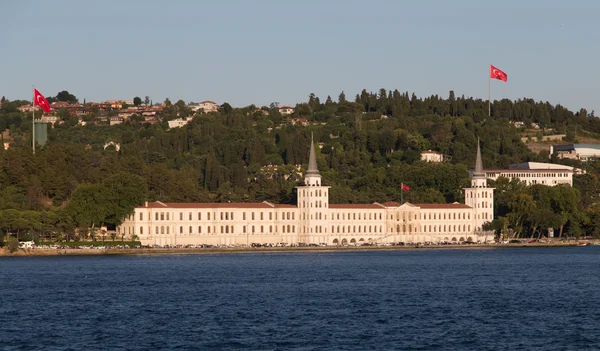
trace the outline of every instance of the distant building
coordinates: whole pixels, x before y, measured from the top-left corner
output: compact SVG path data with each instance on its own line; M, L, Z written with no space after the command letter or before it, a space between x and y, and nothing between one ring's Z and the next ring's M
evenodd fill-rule
M445 159L444 155L438 152L430 150L426 150L428 151L422 151L421 154L421 159L422 161L439 163L439 162L443 162Z
M595 159L600 157L600 145L596 144L569 144L565 145L556 145L550 146L550 155L556 154L559 159L574 159L579 160L585 162L589 160Z
M42 122L51 124L52 126L59 121L59 117L54 115L42 115L40 119Z
M3 142L3 146L4 150L5 150L9 149L14 140L13 139L10 135L10 131L8 128L1 133L1 138Z
M291 119L291 125L296 125L309 126L310 124L310 123L307 118L295 118Z
M524 182L528 185L532 185L537 184L549 186L555 186L561 184L573 185L573 173L582 171L580 169L558 164L531 162L524 162L526 163L511 164L508 169L486 169L485 172L487 179L496 180L500 177L504 177L510 179L518 179Z
M285 106L281 106L278 108L281 115L290 115L294 113L294 108L290 106L284 105Z
M179 118L172 120L168 121L168 124L169 128L177 128L182 127L188 124L193 118L192 117L188 117L186 118Z
M217 112L218 111L219 105L212 101L208 100L198 103L190 104L189 106L193 112L198 112L196 111L201 110L205 113L213 112Z
M29 112L38 111L40 110L40 107L36 106L28 105L24 105L17 108L17 109L22 112L25 113Z
M110 116L109 122L110 126L121 124L124 122L124 118L119 116L112 116L111 118Z
M550 169L554 170L559 169L567 169L572 170L574 174L581 174L586 173L582 169L560 164L547 163L539 162L524 162L522 163L515 163L509 165L509 169L539 169L537 170L546 169Z

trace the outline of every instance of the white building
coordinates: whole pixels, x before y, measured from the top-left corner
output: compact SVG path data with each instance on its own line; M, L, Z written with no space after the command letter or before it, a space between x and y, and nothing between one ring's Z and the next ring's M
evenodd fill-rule
M550 146L550 155L556 153L558 158L564 158L575 159L583 161L586 161L600 157L600 145L596 144L568 144L566 145L556 145Z
M294 113L294 108L290 106L284 105L285 106L281 106L278 108L281 115L290 115Z
M193 112L195 112L201 109L204 113L214 112L218 112L219 105L212 101L207 100L199 103L191 104L189 106Z
M428 162L437 162L435 163L443 162L445 158L443 154L430 150L426 150L428 151L422 151L421 154L421 160Z
M492 221L494 189L487 187L487 181L482 165L479 147L471 187L465 189L466 204L417 204L392 202L365 204L329 204L329 186L323 185L317 166L314 143L311 143L309 164L303 184L297 186L298 198L297 205L273 204L269 202L253 203L165 203L157 201L137 207L116 231L127 236L136 235L143 245L170 245L207 244L218 245L264 243L325 243L329 245L348 245L366 243L404 242L408 243L431 242L458 242L463 241L484 242L493 241L493 235L482 231L483 224Z
M179 118L172 120L168 121L168 124L169 128L177 128L182 127L188 124L193 118L194 117L188 117L186 118Z
M533 162L523 162L525 163L511 164L508 169L485 169L486 178L496 181L499 177L503 177L511 179L515 178L525 182L527 185L542 184L540 185L555 186L561 184L573 185L573 174L576 172L582 173L580 169L564 165L547 163Z

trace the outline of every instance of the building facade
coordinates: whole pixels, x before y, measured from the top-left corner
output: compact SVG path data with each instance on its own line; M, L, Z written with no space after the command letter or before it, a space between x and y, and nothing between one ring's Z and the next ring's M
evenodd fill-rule
M596 159L600 157L600 145L596 144L568 144L566 145L556 145L550 146L550 156L556 154L558 158L564 159L564 158L580 160L585 162L591 160Z
M445 159L444 155L438 152L432 151L433 150L428 150L426 151L422 151L421 154L421 160L426 162L430 162L439 163L444 161Z
M483 231L483 224L492 221L494 189L487 186L487 179L483 171L480 150L478 146L476 165L471 187L464 189L466 204L417 204L392 202L365 204L329 204L329 187L323 184L317 166L314 143L311 143L309 165L303 183L296 187L298 201L297 205L273 204L269 202L253 203L175 203L151 202L135 208L134 213L124 220L123 224L117 228L117 232L126 236L136 235L143 245L249 245L253 243L288 244L302 243L336 245L359 245L365 243L381 243L402 242L406 243L445 242L488 242L494 240L493 234Z

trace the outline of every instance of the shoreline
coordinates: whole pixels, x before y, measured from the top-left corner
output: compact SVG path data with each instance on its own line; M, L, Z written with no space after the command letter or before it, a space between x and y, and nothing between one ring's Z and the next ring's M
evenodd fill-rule
M409 250L466 249L487 249L520 248L559 247L575 247L580 246L577 242L560 243L496 244L449 245L411 246L348 246L338 247L334 246L324 247L289 247L233 248L171 248L167 249L161 248L114 249L19 249L11 254L7 248L0 249L0 257L34 257L65 256L95 256L118 255L164 255L201 254L223 254L258 253L290 253L313 252L341 252L364 251L386 251Z

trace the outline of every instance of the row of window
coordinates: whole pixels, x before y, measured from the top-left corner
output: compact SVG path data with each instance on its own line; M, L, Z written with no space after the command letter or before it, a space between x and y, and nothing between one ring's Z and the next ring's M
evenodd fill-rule
M170 212L155 212L155 221L170 221ZM220 220L234 220L234 212L219 212L220 216ZM249 216L250 220L265 220L265 212L260 212L255 216L255 212L251 212ZM295 220L295 212L282 212L282 220ZM268 212L268 220L273 220L273 213L275 220L278 220L278 212ZM193 221L193 216L192 212L188 212L187 220ZM200 221L202 220L202 212L197 212L197 220ZM211 212L206 212L206 220L211 221ZM144 213L140 211L139 216L139 220L142 221L144 220ZM179 216L179 220L182 221L184 220L184 213L180 211ZM247 220L247 213L243 211L242 216L242 220ZM217 214L214 212L212 217L215 221L217 218Z
M342 220L382 220L382 213L335 213L331 215L333 219ZM420 219L439 220L462 219L470 219L470 213L436 213L420 214ZM242 220L265 220L265 218L278 220L278 212L258 213L250 212L249 217L245 211L242 215ZM417 214L413 212L397 212L395 216L397 220L408 220L417 219ZM155 212L155 221L164 220L170 221L170 212ZM220 212L220 220L234 220L234 212ZM295 220L295 212L282 212L282 220ZM487 208L492 206L486 202L476 204L476 208ZM314 219L318 220L327 219L327 215L323 216L323 213L316 213ZM217 219L214 212L211 218L211 212L206 212L206 220ZM197 220L202 220L202 212L197 212ZM143 221L144 213L140 211L139 216L140 221ZM188 219L192 221L192 212L188 212ZM184 219L184 213L180 211L180 220ZM302 216L304 220L308 219L305 212ZM390 214L389 219L394 219L394 215ZM309 217L313 220L313 214Z
M383 233L383 226L338 226L331 226L331 233L345 234L356 233ZM422 227L424 233L461 232L461 225L425 225ZM206 226L204 230L206 234L235 234L234 226ZM267 226L253 226L242 226L242 234L254 234L258 233L263 234L267 230ZM184 233L184 226L179 226L179 234L203 234L203 226L198 226L195 233L192 226L187 227L187 231ZM413 228L416 230L418 226L408 225L396 225L396 232L400 233L404 232L413 233ZM155 235L164 234L170 234L170 226L155 226ZM291 225L281 225L282 233L295 233L295 226ZM276 226L269 225L267 233L277 233L279 228ZM462 232L471 231L471 225L462 224ZM323 233L323 226L314 226L314 233ZM144 227L140 226L139 231L140 236L144 234ZM392 226L390 231L394 232L394 227ZM313 228L310 228L310 233L313 233ZM131 234L131 228L129 228L129 234ZM304 230L306 233L306 226Z
M461 230L461 225L447 225L449 226L443 225L432 225L434 226L430 225L429 226L425 225L423 227L423 232L428 233L434 233L441 232L439 233L450 232L460 232ZM462 232L468 231L469 233L471 230L471 225L467 225L463 224L462 227Z
M466 219L470 220L470 213L463 212L461 213L435 213L421 214L421 219L428 220L426 219L433 220L452 220L461 219L461 214L463 220Z
M327 196L327 191L325 190L317 189L319 190L315 190L315 196L319 197L322 196ZM302 196L313 196L313 191L311 190L302 189ZM308 194L310 195L307 195Z
M342 220L377 220L377 219L381 220L382 218L382 213L346 213L334 213L333 215L333 219Z
M264 225L258 226L251 225L253 226L242 226L242 234L247 234L264 233L268 229L268 233L278 233L278 226L269 225L268 227ZM205 234L235 234L234 226L220 225L222 226L205 226ZM198 226L196 232L193 231L193 227L189 226L185 232L184 227L180 225L179 230L179 234L203 234L203 226ZM155 226L155 234L170 234L170 226ZM282 233L295 233L295 226L291 225L282 225L281 227ZM144 227L140 226L139 231L140 235L144 235ZM216 230L220 228L220 232Z
M315 201L314 203L314 207L319 208L327 208L327 202L323 201ZM306 207L306 201L302 201L302 207ZM313 206L313 202L309 202L309 206L312 208Z
M553 177L557 178L562 177L569 177L569 173L489 173L488 176L491 177L497 177L499 176L509 178L549 178Z
M477 197L475 198L480 198L480 193L478 192L477 192L475 197L474 192L468 192L466 195L467 198L472 198ZM492 198L493 196L492 192L484 192L482 193L481 193L481 197L484 198Z
M332 233L344 234L345 233L378 233L376 232L382 233L383 231L383 226L368 226L368 228L365 224L364 226L332 226L331 229Z

